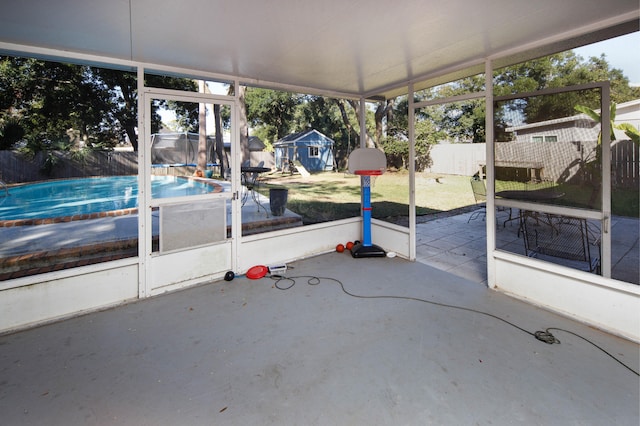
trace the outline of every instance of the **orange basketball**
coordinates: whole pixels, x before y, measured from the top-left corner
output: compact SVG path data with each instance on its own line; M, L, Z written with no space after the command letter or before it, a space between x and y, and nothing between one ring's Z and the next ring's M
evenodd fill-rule
M336 251L340 253L344 252L345 248L343 244L338 244L336 247Z
M354 244L354 243L350 241L348 242L347 242L345 247L346 247L347 250L351 250L353 248Z

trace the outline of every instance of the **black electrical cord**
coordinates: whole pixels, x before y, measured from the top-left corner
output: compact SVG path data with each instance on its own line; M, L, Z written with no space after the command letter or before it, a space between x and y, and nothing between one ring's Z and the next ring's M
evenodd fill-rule
M290 290L296 283L296 279L307 279L307 284L313 286L318 285L323 281L330 281L338 284L344 293L352 297L362 299L387 299L408 300L420 302L442 307L460 310L474 313L490 317L503 322L547 344L558 344L562 343L549 330L553 330L567 333L577 337L592 345L614 360L637 376L640 376L640 374L624 363L609 352L588 339L570 331L560 328L550 327L543 331L539 331L531 332L503 318L493 314L478 310L434 301L410 296L401 296L387 295L369 296L359 295L349 292L341 281L337 279L329 277L305 276L287 277L283 275L269 275L268 277L275 281L274 287L280 290ZM289 283L284 285L281 283Z

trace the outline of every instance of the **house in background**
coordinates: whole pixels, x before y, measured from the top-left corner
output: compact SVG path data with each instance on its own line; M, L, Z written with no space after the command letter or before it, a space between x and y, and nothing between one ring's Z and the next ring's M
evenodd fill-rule
M282 138L274 143L276 168L281 169L286 165L289 160L294 161L299 161L302 166L307 170L312 172L323 171L330 171L334 169L334 150L335 142L323 134L314 129L310 129L305 131L288 135Z
M260 138L256 136L249 136L248 145L249 143L249 152L260 152L264 150L266 146ZM231 142L225 137L224 147L227 152L230 152L231 148Z
M601 127L586 114L577 114L572 116L509 127L505 131L514 133L514 141L521 142L547 142L570 141L591 140L596 141ZM615 124L628 123L633 125L636 129L640 129L640 99L637 99L616 105L616 113ZM615 140L622 140L629 139L620 129L614 129L616 137Z
M640 131L640 99L636 99L628 102L618 104L616 107L616 113L615 124L626 123L630 124ZM622 131L616 129L616 140L627 139L621 135Z
M545 179L556 181L569 181L579 172L581 162L595 159L601 125L585 114L577 114L572 116L520 125L506 128L506 132L514 132L513 142L496 144L496 158L506 162L516 162L521 158L537 158L539 162L537 167L544 170ZM611 156L612 184L616 187L637 187L640 174L640 161L638 161L638 148L624 131L614 128L615 139L611 142ZM615 125L627 123L640 130L640 98L616 105ZM531 176L531 171L524 170L526 176ZM566 169L566 164L572 164L572 168ZM510 177L498 176L507 179Z
M260 152L264 150L266 146L262 140L259 137L255 136L249 136L249 151L252 152Z

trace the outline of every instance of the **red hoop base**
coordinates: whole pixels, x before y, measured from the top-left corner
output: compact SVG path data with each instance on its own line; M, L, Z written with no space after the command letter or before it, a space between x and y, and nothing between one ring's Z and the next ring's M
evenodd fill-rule
M357 170L353 172L355 173L353 174L360 175L366 175L370 176L381 175L384 173L380 170Z

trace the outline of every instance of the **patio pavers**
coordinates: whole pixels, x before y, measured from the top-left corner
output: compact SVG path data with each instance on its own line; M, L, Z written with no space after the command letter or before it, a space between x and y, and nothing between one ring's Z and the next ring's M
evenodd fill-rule
M486 221L480 218L467 222L473 212L466 212L461 214L432 220L417 224L416 239L416 259L423 263L482 284L487 284L486 257ZM635 284L640 284L640 221L636 218L612 217L612 278ZM508 211L497 211L496 240L500 249L524 255L524 246L522 234L518 235L518 221L510 221L504 226L504 222L509 216Z

